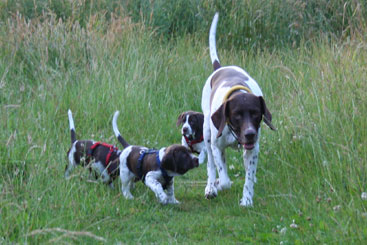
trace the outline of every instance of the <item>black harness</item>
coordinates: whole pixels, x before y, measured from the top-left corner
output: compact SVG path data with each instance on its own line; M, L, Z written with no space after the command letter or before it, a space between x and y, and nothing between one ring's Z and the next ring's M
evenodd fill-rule
M160 159L159 158L159 150L152 149L148 149L146 150L142 150L138 159L137 170L138 174L138 178L141 179L145 184L145 174L143 174L143 160L146 154L156 154L156 163L162 173L163 179L164 177L165 182L163 186L163 189L166 189L168 183L170 183L173 177L169 176L167 172L164 168L162 168Z

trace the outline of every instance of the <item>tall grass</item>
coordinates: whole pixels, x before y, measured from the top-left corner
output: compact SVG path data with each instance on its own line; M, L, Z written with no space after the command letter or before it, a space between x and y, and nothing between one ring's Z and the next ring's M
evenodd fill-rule
M6 1L0 4L0 19L5 21L10 17L20 14L27 19L38 18L43 19L43 13L53 12L57 19L65 20L69 19L85 27L91 17L97 14L109 19L116 15L129 15L135 23L142 23L155 30L155 34L165 40L169 40L189 34L202 33L207 33L207 29L215 12L219 12L221 17L218 28L218 34L222 37L220 41L221 47L231 48L236 47L247 50L268 48L277 49L291 46L297 48L302 40L311 40L323 37L336 40L360 37L367 38L365 33L367 18L367 2L362 0L311 0L307 1L297 0L250 0L246 1L240 0L229 1L225 0L178 0L174 1L156 0L129 0L121 1L115 0L95 1L91 0L69 1L42 0L34 1L17 0L15 1ZM206 40L206 35L199 35L202 39Z
M366 76L367 44L362 40L352 38L341 41L329 40L326 36L312 40L300 39L299 48L274 51L265 47L263 51L224 49L218 44L222 65L235 64L243 67L260 83L278 131L272 132L263 126L260 157L253 208L244 209L238 206L244 181L241 153L233 150L226 151L230 177L234 182L231 190L220 193L216 200L204 200L206 169L204 165L175 180L176 196L182 203L177 206L160 206L151 191L139 182L134 190L135 200L123 200L116 181L114 191L98 183L88 182L86 170L76 169L73 179L66 181L63 177L69 140L67 109L71 108L74 114L76 131L79 138L91 138L117 144L112 132L111 122L113 111L120 110L119 129L129 142L157 148L180 142L179 130L175 126L176 117L184 110L200 110L201 90L206 78L212 71L206 43L201 41L203 34L185 35L165 44L154 38L157 32L134 20L126 14L121 16L94 13L82 23L72 18L59 19L53 10L30 20L20 14L14 16L1 25L0 36L0 114L2 119L0 135L0 188L0 242L43 243L49 242L82 243L102 242L111 243L190 243L194 242L213 243L361 243L366 240L366 201L361 199L361 193L366 191L367 138L366 131ZM225 23L217 29L225 33Z

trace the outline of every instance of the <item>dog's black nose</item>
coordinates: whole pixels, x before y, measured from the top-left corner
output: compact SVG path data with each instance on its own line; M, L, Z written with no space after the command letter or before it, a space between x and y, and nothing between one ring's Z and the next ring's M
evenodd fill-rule
M186 127L183 128L183 132L184 134L188 133L188 128Z
M250 128L248 129L246 129L245 132L245 137L248 141L252 141L254 140L256 135L256 131L254 129Z

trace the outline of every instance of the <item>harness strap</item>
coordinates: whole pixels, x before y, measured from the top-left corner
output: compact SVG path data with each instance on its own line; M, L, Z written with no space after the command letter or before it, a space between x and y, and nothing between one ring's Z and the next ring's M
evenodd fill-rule
M147 150L142 150L138 159L137 172L138 170L138 178L141 179L145 184L145 176L143 173L143 160L146 154L156 154L156 161L157 165L161 171L162 173L163 179L164 177L165 182L163 186L163 189L166 189L167 185L172 179L174 177L169 176L164 168L161 167L161 162L159 158L159 150L149 149Z
M90 157L95 149L96 148L101 145L105 147L109 148L109 151L106 157L105 166L108 167L112 153L118 151L118 148L113 145L108 144L103 142L97 142L91 146L87 153L88 157L89 155ZM111 170L111 169L109 168L107 169L110 174Z
M200 154L200 152L198 152L193 149L193 145L201 142L204 140L203 135L197 140L193 140L191 141L184 135L185 140L191 151L191 152L195 153Z

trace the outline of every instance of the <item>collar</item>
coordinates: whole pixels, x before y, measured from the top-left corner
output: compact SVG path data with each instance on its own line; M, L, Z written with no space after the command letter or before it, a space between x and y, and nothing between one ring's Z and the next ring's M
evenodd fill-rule
M199 152L194 151L193 146L195 144L202 142L204 140L203 135L198 139L196 140L192 140L190 141L187 136L183 135L187 144L189 147L191 151L192 152L200 154L199 153Z
M231 87L224 97L223 99L223 103L225 102L234 91L240 90L244 90L249 93L253 93L252 92L249 88L242 85L238 85Z

